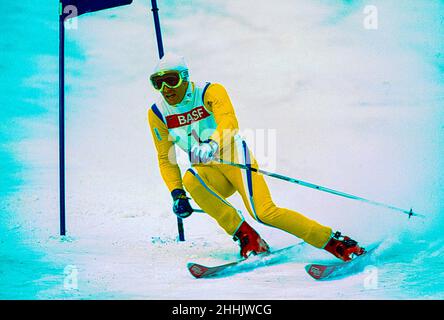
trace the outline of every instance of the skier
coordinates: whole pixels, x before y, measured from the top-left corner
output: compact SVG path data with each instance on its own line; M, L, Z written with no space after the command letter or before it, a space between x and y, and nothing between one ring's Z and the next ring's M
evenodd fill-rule
M220 163L217 159L240 163L257 169L258 164L246 143L238 134L238 123L233 106L225 89L221 84L207 84L201 85L190 81L189 71L183 57L168 52L157 64L150 80L153 88L161 93L161 98L148 110L148 119L156 150L161 175L172 196L174 213L181 218L188 218L193 213L185 188L197 204L208 214L236 241L240 243L240 255L246 258L251 254L257 254L269 251L269 246L251 226L246 222L241 213L226 199L237 191L241 196L248 211L254 219L266 225L275 227L294 235L315 247L324 249L340 259L347 261L365 252L355 241L339 232L332 233L332 229L308 218L298 212L276 206L273 201L263 176L251 171ZM189 155L192 165L182 177L176 158L175 144Z

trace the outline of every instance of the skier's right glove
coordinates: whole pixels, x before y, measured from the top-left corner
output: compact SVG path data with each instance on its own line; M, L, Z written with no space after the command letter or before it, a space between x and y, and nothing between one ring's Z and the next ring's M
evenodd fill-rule
M190 216L193 212L193 209L190 204L189 201L190 198L187 197L185 191L182 189L174 189L171 193L171 194L173 198L173 211L178 217L182 218L186 218Z

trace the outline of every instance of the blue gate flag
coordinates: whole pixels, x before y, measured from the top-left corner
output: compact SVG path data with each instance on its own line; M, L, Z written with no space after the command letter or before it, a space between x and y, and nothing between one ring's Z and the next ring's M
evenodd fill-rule
M132 4L132 0L61 0L62 8L70 5L76 7L77 11L77 15L79 16L85 13L98 11L107 9L120 6Z

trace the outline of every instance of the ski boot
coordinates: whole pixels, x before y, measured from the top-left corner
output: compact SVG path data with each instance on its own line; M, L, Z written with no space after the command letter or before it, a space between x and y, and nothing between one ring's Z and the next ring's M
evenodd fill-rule
M234 241L239 241L241 249L240 254L242 257L247 258L251 254L256 255L260 253L269 252L269 247L268 245L251 226L244 221L241 225L236 233L233 238Z
M336 232L331 238L327 244L324 248L327 251L331 253L338 258L344 261L348 261L352 260L356 256L361 255L366 252L365 249L360 247L356 241L346 236L341 236L341 232Z

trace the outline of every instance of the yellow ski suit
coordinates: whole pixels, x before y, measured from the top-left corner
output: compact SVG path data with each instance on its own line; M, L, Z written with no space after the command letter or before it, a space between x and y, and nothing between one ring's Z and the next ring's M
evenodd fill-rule
M226 200L237 191L241 196L246 207L251 216L261 223L278 228L290 233L316 247L323 248L331 237L332 229L316 222L295 211L276 206L272 199L269 189L262 175L249 170L245 170L214 161L207 164L194 164L182 177L179 167L176 162L174 145L179 142L185 151L189 151L191 147L183 144L184 138L180 139L181 133L174 132L180 125L185 131L184 137L191 129L191 124L195 125L202 121L214 125L210 133L203 134L198 130L199 139L205 140L209 138L219 143L219 155L221 159L244 164L257 168L258 165L247 145L237 133L238 129L238 123L233 106L224 87L219 84L208 84L204 87L200 87L194 83L190 83L189 92L194 95L186 104L178 108L177 114L174 106L169 106L163 101L153 105L148 112L148 118L155 147L157 151L160 173L170 191L185 188L197 204L208 214L230 235L234 235L244 219L241 213ZM182 119L190 118L188 122Z

